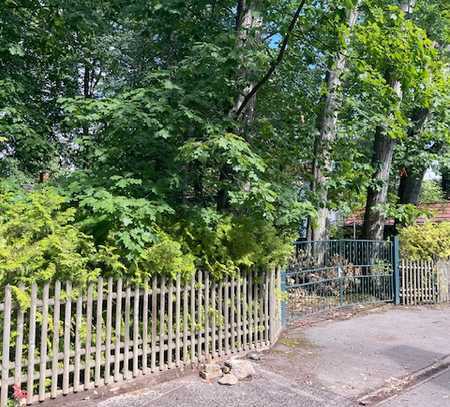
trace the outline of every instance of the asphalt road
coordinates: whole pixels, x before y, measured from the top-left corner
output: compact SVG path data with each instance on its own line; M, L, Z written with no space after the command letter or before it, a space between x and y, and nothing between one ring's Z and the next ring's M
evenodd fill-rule
M322 407L327 406L342 407L353 406L353 403L337 395L314 388L302 388L278 374L257 367L257 375L250 380L242 382L237 385L230 387L222 386L216 383L208 384L193 376L161 385L148 391L141 391L120 396L98 403L98 407L221 407L285 407Z
M261 361L253 362L257 373L252 379L231 387L203 382L196 373L191 373L160 384L143 376L140 386L122 388L131 384L115 385L46 403L41 406L93 407L267 407L342 407L357 406L359 397L389 385L450 355L450 306L409 308L389 307L361 312L355 315L347 311L332 315L320 321L310 321L288 330L271 350L264 352ZM403 391L395 397L380 404L384 407L450 407L450 368L443 372Z
M447 370L430 379L425 382L421 383L408 391L382 404L382 407L450 407L450 369Z

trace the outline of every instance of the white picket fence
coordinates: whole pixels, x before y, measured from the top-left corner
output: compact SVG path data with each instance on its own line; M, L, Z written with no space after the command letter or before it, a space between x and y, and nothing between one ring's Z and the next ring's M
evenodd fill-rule
M402 259L400 266L400 292L401 304L406 305L438 304L449 301L449 276L450 263L443 261L414 260Z
M279 272L238 274L215 283L207 273L198 272L189 282L183 282L180 277L175 280L155 276L145 286L129 285L120 279L98 280L82 292L71 282L48 284L41 287L33 285L30 292L31 304L22 310L14 297L14 292L8 285L5 289L3 302L0 306L0 319L2 328L1 383L0 407L4 407L12 396L13 384L27 392L26 399L27 404L97 387L168 369L196 365L203 361L249 350L267 347L275 341L281 329L280 308L277 299L279 287Z

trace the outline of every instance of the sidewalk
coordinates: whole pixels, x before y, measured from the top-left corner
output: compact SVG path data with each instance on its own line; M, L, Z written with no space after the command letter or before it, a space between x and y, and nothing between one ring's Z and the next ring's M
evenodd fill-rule
M89 395L87 400L58 399L58 406L83 407L99 406L104 407L241 407L273 407L277 406L298 407L339 407L356 406L360 397L382 387L395 386L399 379L434 363L450 353L450 306L436 307L403 308L387 306L353 315L345 311L328 320L304 322L301 327L288 330L271 350L264 353L261 361L255 362L256 374L252 379L231 387L205 383L195 373L161 384L151 385L117 396L107 392ZM406 389L394 398L386 401L381 405L389 407L450 407L450 374L448 370L412 387Z

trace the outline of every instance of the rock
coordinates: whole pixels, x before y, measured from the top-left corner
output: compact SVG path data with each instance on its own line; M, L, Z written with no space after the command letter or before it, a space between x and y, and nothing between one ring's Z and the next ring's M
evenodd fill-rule
M225 362L225 366L227 366L232 369L231 370L232 374L236 376L238 380L241 380L252 376L256 373L251 362L250 362L246 360L234 359Z
M232 373L228 373L223 376L223 377L219 379L218 383L222 385L232 386L238 383L238 378Z
M261 354L257 352L252 352L247 355L248 360L249 359L252 360L257 361L261 360Z
M219 365L215 363L208 363L204 365L203 366L200 372L200 377L208 381L216 379L220 377L222 377L222 371L220 365Z

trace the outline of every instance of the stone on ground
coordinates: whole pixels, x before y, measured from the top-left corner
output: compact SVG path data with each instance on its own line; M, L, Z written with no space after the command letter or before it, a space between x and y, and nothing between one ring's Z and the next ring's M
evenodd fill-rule
M216 378L222 377L222 371L220 365L219 365L215 363L208 363L204 365L200 371L200 377L208 381L218 379Z
M231 371L237 378L239 380L245 379L254 375L255 371L253 365L248 361L246 360L234 359L225 362L225 365L232 369L231 370Z
M252 360L257 361L261 360L261 353L257 352L252 352L247 355L248 360L249 359Z
M231 385L236 385L238 382L238 378L232 373L228 373L223 376L223 377L219 379L218 383L222 385L233 386Z

